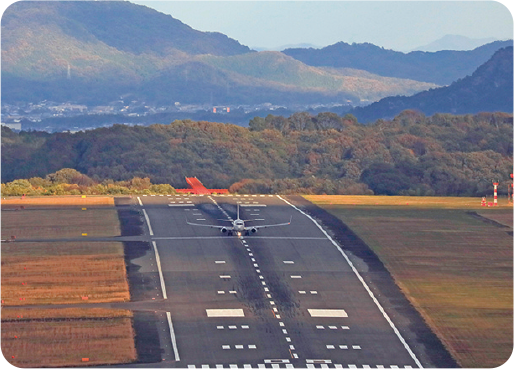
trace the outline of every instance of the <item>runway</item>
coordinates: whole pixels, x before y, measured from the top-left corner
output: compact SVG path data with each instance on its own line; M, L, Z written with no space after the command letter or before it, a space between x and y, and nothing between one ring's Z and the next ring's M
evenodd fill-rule
M410 326L409 318L401 316L403 308L387 299L368 277L373 273L365 262L337 244L326 230L300 207L279 196L203 196L174 195L170 196L139 196L136 206L144 217L145 236L152 246L145 254L132 260L147 287L141 290L138 299L145 301L154 300L155 306L156 323L162 362L147 365L186 368L407 368L434 367L434 362ZM251 220L248 225L271 224L293 221L289 226L263 229L251 236L241 238L224 236L216 229L187 225L186 221L216 225L230 224L218 219L235 218L238 202L241 206L241 219Z

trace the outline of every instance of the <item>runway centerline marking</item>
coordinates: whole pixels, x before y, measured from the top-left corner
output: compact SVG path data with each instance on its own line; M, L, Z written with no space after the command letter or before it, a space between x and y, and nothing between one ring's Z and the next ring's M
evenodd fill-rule
M393 330L394 332L418 367L423 369L422 365L405 340L385 311L380 303L376 298L373 293L351 261L345 252L341 248L321 226L315 219L298 208L288 201L283 198L279 195L277 197L310 219L322 232L338 250L343 256L371 298Z

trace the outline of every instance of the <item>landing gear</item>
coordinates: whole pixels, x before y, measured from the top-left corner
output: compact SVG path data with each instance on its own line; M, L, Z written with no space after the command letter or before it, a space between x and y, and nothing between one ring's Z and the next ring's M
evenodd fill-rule
M233 234L233 232L232 231L228 231L227 235L230 236L234 235Z
M251 233L247 230L246 232L245 230L245 236L249 236L250 234Z

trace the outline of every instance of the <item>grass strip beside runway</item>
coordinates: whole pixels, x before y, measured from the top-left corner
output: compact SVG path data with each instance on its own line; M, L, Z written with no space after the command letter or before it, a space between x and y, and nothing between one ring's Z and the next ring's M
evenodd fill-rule
M120 302L130 300L122 242L87 242L87 236L111 236L120 235L120 226L112 198L51 197L16 199L9 203L2 202L2 239L9 239L11 235L16 235L17 239L32 238L41 240L28 243L19 242L2 243L2 351L9 362L18 367L42 367L75 366L126 363L136 360L131 311L86 307L91 303ZM85 241L67 242L54 242L44 241L50 238L82 237ZM80 304L82 307L52 308L57 304ZM18 211L7 210L17 204ZM91 206L108 206L91 210ZM22 201L24 209L19 208Z
M512 277L512 234L512 227L502 227L479 219L467 212L480 208L480 199L460 198L385 197L319 196L306 196L305 198L321 206L339 218L372 248L394 277L395 281L456 359L464 367L496 367L505 362L512 352ZM512 226L512 208L482 208L479 214Z
M2 295L3 305L23 305L83 303L86 299L88 303L126 301L130 299L123 255L123 247L121 243L89 243L85 242L65 243L41 243L3 243L2 248Z
M10 239L13 235L18 239L37 239L52 238L107 237L120 235L120 228L116 210L113 208L96 208L90 209L88 205L80 206L73 208L68 207L64 208L31 208L21 209L14 211L8 211L2 204L2 223L1 227L2 235L2 239Z
M9 362L18 367L43 367L76 366L125 363L134 361L137 357L133 339L133 331L130 311L103 309L49 309L3 308L2 313L2 352Z

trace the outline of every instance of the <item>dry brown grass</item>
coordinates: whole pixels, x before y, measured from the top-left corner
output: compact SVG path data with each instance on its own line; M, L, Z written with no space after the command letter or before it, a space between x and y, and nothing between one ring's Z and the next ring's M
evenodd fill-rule
M31 320L15 322L3 322L1 329L1 339L3 356L12 364L18 367L48 367L93 365L123 363L131 362L136 359L136 352L133 339L133 330L130 318L88 318L82 319L53 320L41 321ZM87 357L88 361L84 363L83 359Z
M87 302L108 302L129 300L128 284L126 278L126 271L123 256L123 248L121 243L85 243L14 243L2 245L2 299L6 305L57 304L83 302L83 297L88 297Z
M8 197L1 200L2 207L11 208L19 207L23 206L27 208L46 207L84 207L93 206L97 207L102 206L114 207L114 197L98 196L46 196L44 197Z
M40 307L42 306L32 307L28 306L24 307L12 307L4 306L2 309L2 322L12 321L17 322L25 320L25 321L34 319L39 320L49 319L52 320L75 319L88 318L88 319L99 318L129 318L133 317L132 311L128 310L94 307L65 307L53 308L50 306Z
M319 205L329 204L355 206L400 206L411 207L434 208L481 209L485 209L481 205L482 198L464 197L429 197L407 196L367 196L345 195L306 195L305 198ZM507 200L502 198L498 200L498 208L505 208L510 207L512 210L512 204L509 205ZM487 202L493 202L491 197Z
M440 210L435 207L362 206L358 207L348 206L348 198L339 206L337 198L323 197L323 207L341 219L365 241L378 255L408 298L420 312L462 367L494 367L506 362L512 351L512 334L513 320L512 313L513 265L512 238L505 230L477 219L459 209L442 209L450 204L459 204L449 200ZM487 214L499 215L513 211L505 209L482 209Z
M88 243L86 236L82 242L44 242L45 239L77 238L86 233L90 236L120 236L120 226L112 197L45 197L7 200L2 201L2 233L4 238L14 234L19 239L41 239L41 242L23 243L2 243L2 350L7 360L17 367L49 367L111 364L133 362L136 358L131 312L124 310L68 307L64 308L49 308L53 304L86 303L125 301L130 299L122 243ZM18 211L3 211L10 208L18 208ZM82 358L88 358L89 362L83 362Z

